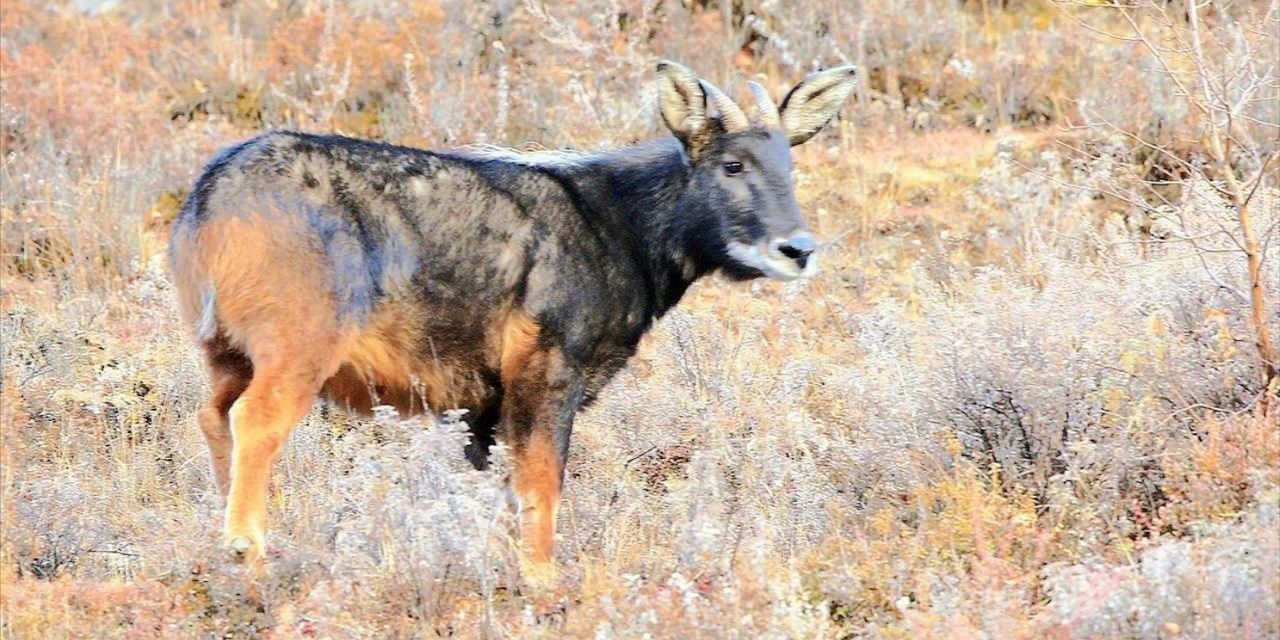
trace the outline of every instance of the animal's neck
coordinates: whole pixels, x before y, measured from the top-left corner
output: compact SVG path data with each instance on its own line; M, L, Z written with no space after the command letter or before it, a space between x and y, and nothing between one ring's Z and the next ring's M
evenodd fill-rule
M673 138L638 145L601 155L594 167L604 175L616 221L630 236L653 286L653 314L658 317L675 305L692 282L709 272L711 268L698 245L701 223L708 218L701 204L687 193L692 170L679 143Z

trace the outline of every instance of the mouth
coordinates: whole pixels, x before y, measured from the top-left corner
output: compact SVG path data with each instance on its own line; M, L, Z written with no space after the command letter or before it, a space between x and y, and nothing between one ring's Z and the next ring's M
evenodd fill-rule
M803 267L794 259L786 256L773 247L763 247L758 243L754 244L732 241L726 247L727 254L737 265L757 272L761 275L778 280L787 281L810 275L816 271L816 259L809 257Z

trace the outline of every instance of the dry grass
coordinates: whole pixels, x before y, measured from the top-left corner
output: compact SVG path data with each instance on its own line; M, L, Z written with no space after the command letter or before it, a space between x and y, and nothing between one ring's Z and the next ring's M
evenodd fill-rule
M739 3L616 0L607 4L439 1L416 3L141 2L99 11L18 1L0 9L0 330L4 377L0 392L0 636L18 638L87 637L1105 638L1262 638L1280 635L1280 440L1274 416L1259 412L1259 375L1228 207L1206 184L1178 184L1172 208L1141 210L1106 195L1143 167L1123 140L1061 129L1116 83L1095 61L1112 60L1129 101L1153 106L1115 114L1138 130L1158 117L1162 133L1194 155L1195 114L1179 113L1139 49L1088 33L1064 11L1034 2L887 2ZM684 60L724 86L761 72L776 94L815 64L858 61L868 81L837 127L796 152L798 196L826 245L821 275L804 283L699 283L576 426L561 526L560 591L539 597L518 594L500 473L471 472L460 454L464 435L449 421L358 420L318 406L293 436L272 484L272 568L257 580L214 560L219 514L193 412L208 389L195 352L177 322L162 253L167 225L201 163L216 149L269 125L342 132L428 146L473 142L599 148L659 134L649 74L657 56ZM1280 223L1280 195L1271 181L1255 206L1259 236L1273 238ZM1270 317L1280 322L1280 239L1268 242ZM1060 142L1100 151L1089 160L1063 152Z

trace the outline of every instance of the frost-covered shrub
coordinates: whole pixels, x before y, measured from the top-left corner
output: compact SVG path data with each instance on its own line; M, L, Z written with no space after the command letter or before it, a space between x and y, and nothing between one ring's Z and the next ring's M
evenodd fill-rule
M1088 247L1083 229L1096 214L1092 210L1093 200L1111 178L1113 167L1103 160L1080 166L1068 166L1053 149L1040 151L1034 158L1019 159L1017 146L1008 139L997 144L997 152L990 165L982 171L974 188L964 194L966 209L994 221L986 227L987 236L978 240L1011 257L1079 257Z
M1248 306L1223 282L1240 282L1244 256L1233 252L1206 254L1167 246L1158 260L1136 260L1128 244L1121 243L1096 261L1033 256L1023 268L997 266L980 269L969 282L949 287L929 283L920 286L918 307L886 301L862 319L859 340L866 357L858 366L831 372L825 382L838 395L849 398L864 431L875 441L896 445L865 452L856 462L873 477L890 482L923 482L929 465L919 461L940 458L945 433L955 434L967 455L985 465L998 462L1014 480L1046 498L1068 494L1095 499L1105 509L1135 497L1150 506L1159 501L1155 457L1168 437L1194 428L1203 412L1234 412L1250 406L1260 392L1258 361L1249 350ZM1214 215L1192 192L1181 213L1183 220ZM1280 278L1273 273L1268 286L1280 287ZM1280 263L1275 246L1267 259Z
M325 505L334 523L333 553L335 573L383 573L419 599L410 607L431 607L437 589L458 589L461 583L491 594L500 580L512 583L513 507L505 484L508 473L506 451L498 450L492 469L482 472L474 470L461 454L469 437L465 423L450 413L438 422L423 419L401 420L389 408L362 429L345 434L338 450L345 453L337 466L346 470L324 479L328 486L329 504Z
M1160 541L1140 551L1132 564L1114 565L1095 558L1064 566L1047 567L1045 585L1049 600L1046 619L1048 628L1072 638L1117 637L1157 638L1179 633L1198 638L1251 638L1274 637L1280 629L1280 537L1276 495L1272 495L1238 522L1204 527L1188 539Z
M111 529L100 512L86 511L80 508L87 496L76 478L45 477L33 479L20 489L17 496L16 514L27 526L16 532L13 541L19 561L17 568L20 574L28 573L36 578L52 579L73 568L88 554L116 552L118 532Z

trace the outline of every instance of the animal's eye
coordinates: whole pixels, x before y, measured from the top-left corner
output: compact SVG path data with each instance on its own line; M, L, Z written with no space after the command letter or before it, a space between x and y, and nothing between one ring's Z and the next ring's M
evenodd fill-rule
M729 175L736 175L742 173L744 167L742 163L737 161L730 161L724 163L723 167L726 174Z

